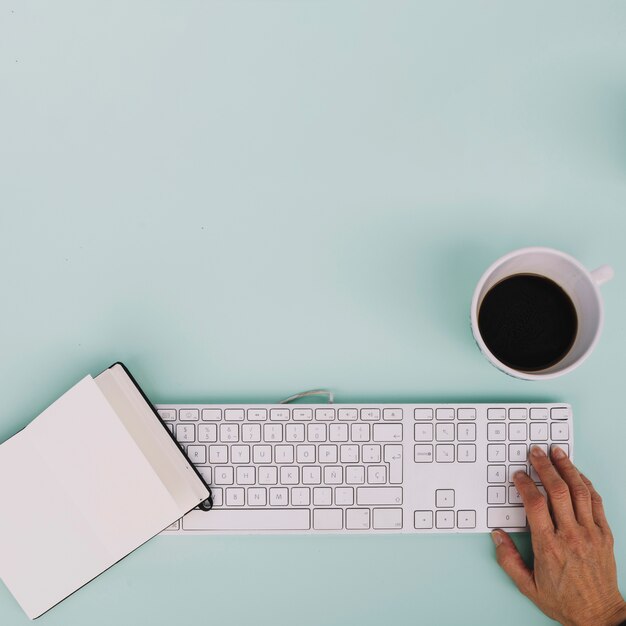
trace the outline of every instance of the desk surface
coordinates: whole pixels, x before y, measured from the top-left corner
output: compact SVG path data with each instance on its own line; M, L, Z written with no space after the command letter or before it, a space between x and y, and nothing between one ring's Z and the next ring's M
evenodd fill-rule
M295 1L291 2L2 2L0 19L0 285L3 297L0 330L0 440L10 436L86 372L96 373L115 360L125 360L153 401L271 401L316 386L333 388L339 400L552 400L573 402L578 463L602 491L615 533L622 586L626 585L624 358L626 158L626 4L618 2L571 3ZM156 538L43 618L51 625L170 624L346 625L485 624L549 624L497 569L489 536ZM511 379L492 368L476 350L467 322L473 286L488 263L512 248L545 244L570 252L590 267L610 262L617 277L603 288L607 311L605 334L594 355L577 371L555 382L531 383ZM0 585L0 624L28 623L5 588Z

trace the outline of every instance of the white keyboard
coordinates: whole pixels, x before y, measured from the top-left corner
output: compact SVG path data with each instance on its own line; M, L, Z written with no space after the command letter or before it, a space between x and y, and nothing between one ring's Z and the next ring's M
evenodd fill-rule
M558 443L572 458L573 434L571 406L564 404L485 404L431 405L279 404L275 405L157 405L158 412L213 491L214 507L210 512L194 510L166 530L165 534L298 533L400 533L486 532L496 527L514 531L526 529L526 518L519 496L510 479L518 469L528 470L527 456L531 443L540 445L547 451Z

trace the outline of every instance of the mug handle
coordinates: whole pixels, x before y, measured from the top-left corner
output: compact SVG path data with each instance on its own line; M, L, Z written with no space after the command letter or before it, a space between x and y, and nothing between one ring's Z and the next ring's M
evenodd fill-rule
M612 267L608 265L603 265L590 272L593 279L596 285L600 286L612 279L614 276L614 271Z

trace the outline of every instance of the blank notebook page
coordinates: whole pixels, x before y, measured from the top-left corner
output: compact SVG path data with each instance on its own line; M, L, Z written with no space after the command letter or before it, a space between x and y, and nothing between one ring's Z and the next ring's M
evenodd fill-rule
M93 379L87 376L23 430L0 446L0 576L30 617L36 617L96 576L179 517L182 512L122 424Z

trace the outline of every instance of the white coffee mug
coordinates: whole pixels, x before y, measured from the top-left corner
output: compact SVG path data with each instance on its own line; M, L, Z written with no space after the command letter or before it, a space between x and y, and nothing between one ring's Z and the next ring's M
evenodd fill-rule
M590 272L580 263L568 254L550 248L540 247L527 247L512 252L495 261L483 274L474 292L471 307L471 326L474 337L481 351L492 364L509 375L526 380L542 380L558 377L578 367L589 355L598 341L603 325L603 304L599 286L613 278L613 270L609 265L604 265ZM500 281L515 274L533 274L546 277L560 286L571 299L575 307L578 321L577 333L571 348L560 361L543 370L528 372L511 368L496 358L482 339L478 326L478 314L485 295Z

